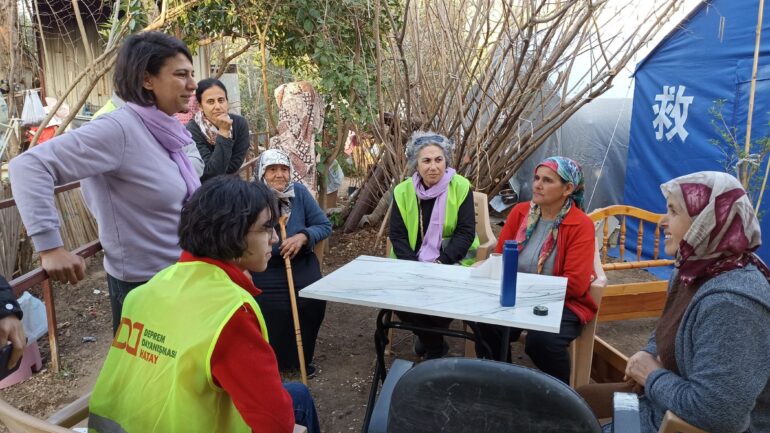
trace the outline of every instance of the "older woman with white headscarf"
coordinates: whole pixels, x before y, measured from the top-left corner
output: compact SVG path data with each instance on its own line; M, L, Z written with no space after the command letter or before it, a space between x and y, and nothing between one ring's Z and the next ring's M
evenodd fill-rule
M253 281L263 292L257 299L262 309L268 329L271 344L276 354L280 370L298 369L298 357L290 304L290 298L284 258L290 258L296 292L321 278L320 263L313 250L316 244L331 235L332 225L304 185L292 181L292 166L289 157L280 150L270 149L262 153L254 180L268 185L279 200L281 214L289 216L286 226L287 237L274 245L266 272L253 274ZM315 374L315 366L312 362L318 333L325 314L326 302L297 297L304 353L308 376Z

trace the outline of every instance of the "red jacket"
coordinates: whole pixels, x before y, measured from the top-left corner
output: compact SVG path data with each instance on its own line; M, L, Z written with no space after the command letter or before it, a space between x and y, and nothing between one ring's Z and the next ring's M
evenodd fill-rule
M276 357L271 347L262 335L259 320L256 314L247 303L235 312L223 328L215 345L211 358L211 371L215 382L227 392L241 416L253 432L266 433L291 433L294 429L295 420L292 400L282 383L278 368ZM212 259L196 257L184 250L179 262L201 261L218 266L237 284L254 296L262 292L253 285L251 279L233 265Z
M568 278L565 305L578 316L583 324L593 319L598 309L589 292L590 285L594 274L593 265L595 243L594 232L594 225L587 215L576 206L572 206L560 226L557 237L557 244L553 275ZM506 221L498 241L496 252L501 254L505 240L514 240L520 225L526 222L530 207L530 202L524 202L516 205L511 211Z

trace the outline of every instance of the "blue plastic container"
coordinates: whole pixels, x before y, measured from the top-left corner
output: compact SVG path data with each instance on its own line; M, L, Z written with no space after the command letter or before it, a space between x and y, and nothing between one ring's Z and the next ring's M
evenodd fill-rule
M515 306L516 298L517 275L518 267L518 246L516 240L508 240L504 242L502 261L502 274L501 281L500 302L501 306L508 307Z

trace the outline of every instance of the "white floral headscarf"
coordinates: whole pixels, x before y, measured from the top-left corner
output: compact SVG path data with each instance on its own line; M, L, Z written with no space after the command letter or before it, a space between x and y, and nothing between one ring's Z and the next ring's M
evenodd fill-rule
M291 179L294 173L290 158L283 152L277 149L269 149L261 154L256 174L254 180L263 182L271 188L280 203L281 215L289 215L291 212L291 198L295 197L294 187L294 183ZM267 167L273 165L282 165L289 168L290 175L290 179L286 188L282 191L277 191L264 180L264 175Z

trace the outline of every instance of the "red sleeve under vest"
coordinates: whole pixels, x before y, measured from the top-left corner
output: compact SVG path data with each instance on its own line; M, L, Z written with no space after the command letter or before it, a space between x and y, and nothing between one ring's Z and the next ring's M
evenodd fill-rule
M211 369L214 380L229 394L234 404L245 421L254 432L267 433L289 433L293 432L295 422L291 397L282 384L275 355L269 344L262 336L257 316L250 305L244 304L231 318L221 332L211 358Z

